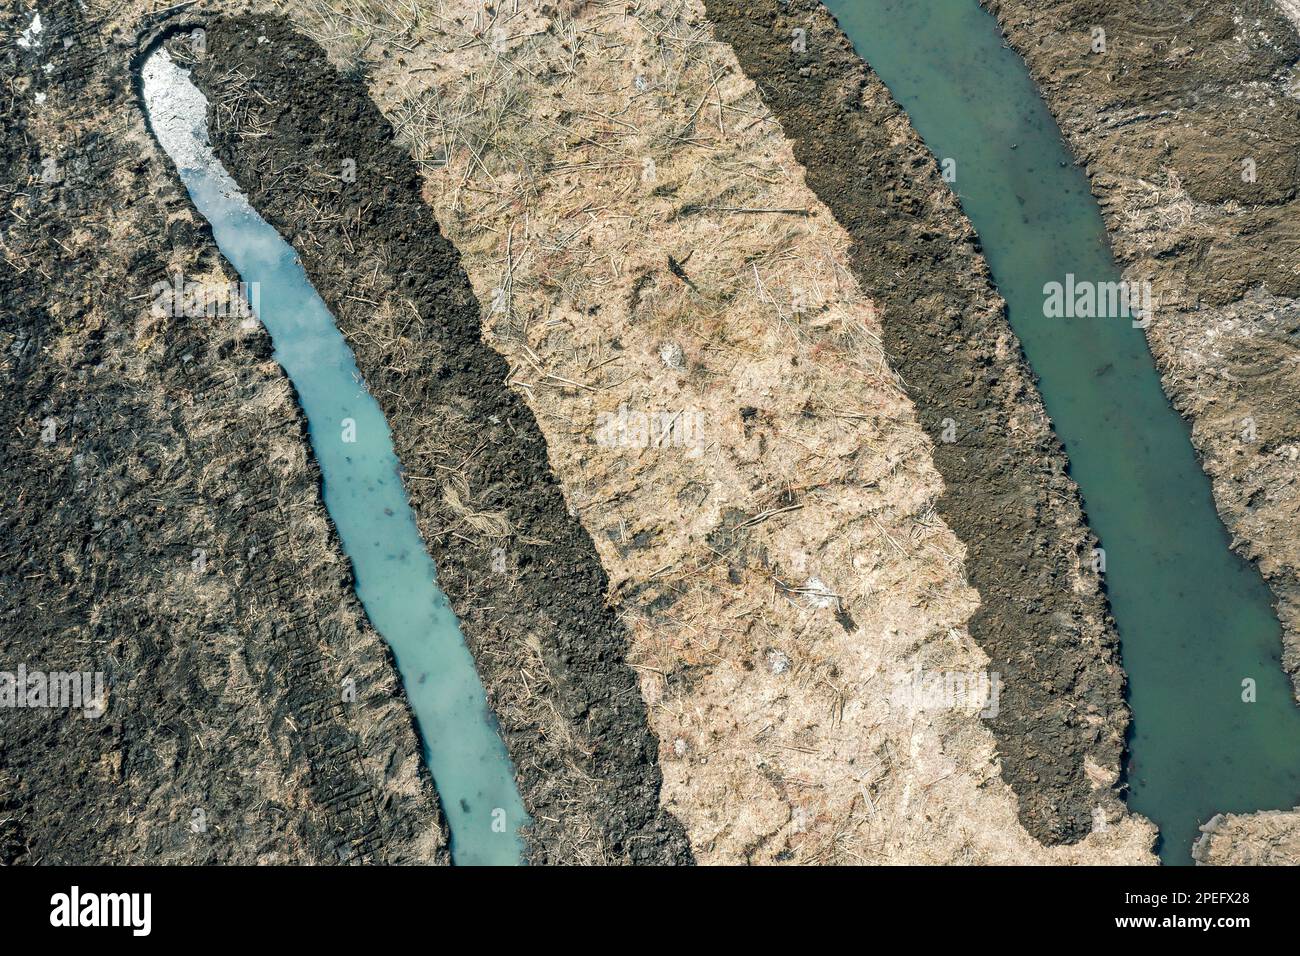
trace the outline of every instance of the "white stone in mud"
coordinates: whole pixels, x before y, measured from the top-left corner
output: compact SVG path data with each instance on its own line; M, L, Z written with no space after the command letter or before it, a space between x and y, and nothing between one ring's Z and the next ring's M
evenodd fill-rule
M661 347L659 353L661 359L666 366L673 369L681 369L685 367L685 356L684 351L680 345L674 342L666 342Z
M20 35L17 41L18 46L25 49L32 49L40 47L42 43L39 35L44 31L40 13L36 11L30 24Z

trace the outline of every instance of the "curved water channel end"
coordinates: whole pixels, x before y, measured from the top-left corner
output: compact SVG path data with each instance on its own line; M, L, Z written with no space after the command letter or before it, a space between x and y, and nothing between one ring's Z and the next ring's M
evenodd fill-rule
M517 790L513 768L453 610L437 584L435 570L408 503L385 416L363 383L351 350L306 275L293 249L252 207L212 151L208 141L205 97L161 46L147 57L141 71L144 104L154 135L175 164L196 207L212 227L218 247L253 292L257 315L271 334L275 357L292 381L308 423L312 449L322 472L324 501L355 572L356 590L371 622L392 649L423 742L424 752L451 831L451 855L457 865L508 865L521 863L524 850L520 829L529 822Z

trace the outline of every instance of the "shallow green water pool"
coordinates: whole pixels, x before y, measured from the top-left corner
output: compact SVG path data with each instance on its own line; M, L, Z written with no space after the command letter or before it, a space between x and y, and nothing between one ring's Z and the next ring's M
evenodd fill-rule
M1119 282L1098 206L1020 58L1004 45L995 20L973 0L829 0L827 5L861 54L891 90L935 155L955 173L954 187L979 234L998 289L1003 295L1083 494L1088 517L1105 550L1107 591L1119 628L1133 716L1128 773L1131 807L1155 821L1162 831L1161 856L1166 863L1188 863L1199 825L1217 813L1289 808L1300 802L1300 714L1280 665L1280 630L1267 589L1255 569L1231 553L1227 534L1213 506L1209 483L1193 453L1188 429L1163 395L1142 331L1128 317L1070 318L1044 315L1047 283ZM1243 681L1254 681L1255 702L1245 702ZM1151 321L1162 321L1157 302Z

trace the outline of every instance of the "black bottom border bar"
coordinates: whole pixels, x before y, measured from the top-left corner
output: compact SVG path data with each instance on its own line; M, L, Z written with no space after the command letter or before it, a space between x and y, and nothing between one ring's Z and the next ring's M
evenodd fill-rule
M928 938L959 940L971 934L1039 932L1073 940L1148 932L1198 933L1214 938L1245 931L1293 927L1296 906L1294 872L1284 868L890 868L629 870L523 869L506 872L449 868L152 868L36 867L0 869L0 912L18 939L45 934L81 943L112 937L124 942L276 943L371 944L415 932L420 916L450 916L470 931L490 928L498 946L514 928L523 936L554 935L572 926L581 934L597 920L642 925L654 935L705 925L724 933L801 936L818 930L842 932L855 923L865 939L896 931L923 931Z

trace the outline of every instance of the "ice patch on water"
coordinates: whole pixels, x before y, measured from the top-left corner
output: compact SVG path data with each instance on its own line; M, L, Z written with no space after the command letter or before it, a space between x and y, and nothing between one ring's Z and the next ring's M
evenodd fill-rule
M160 49L147 60L141 72L145 103L157 139L179 168L204 171L229 198L251 212L251 207L236 184L215 155L209 141L207 126L207 100L190 78L190 74L175 63L166 49Z

